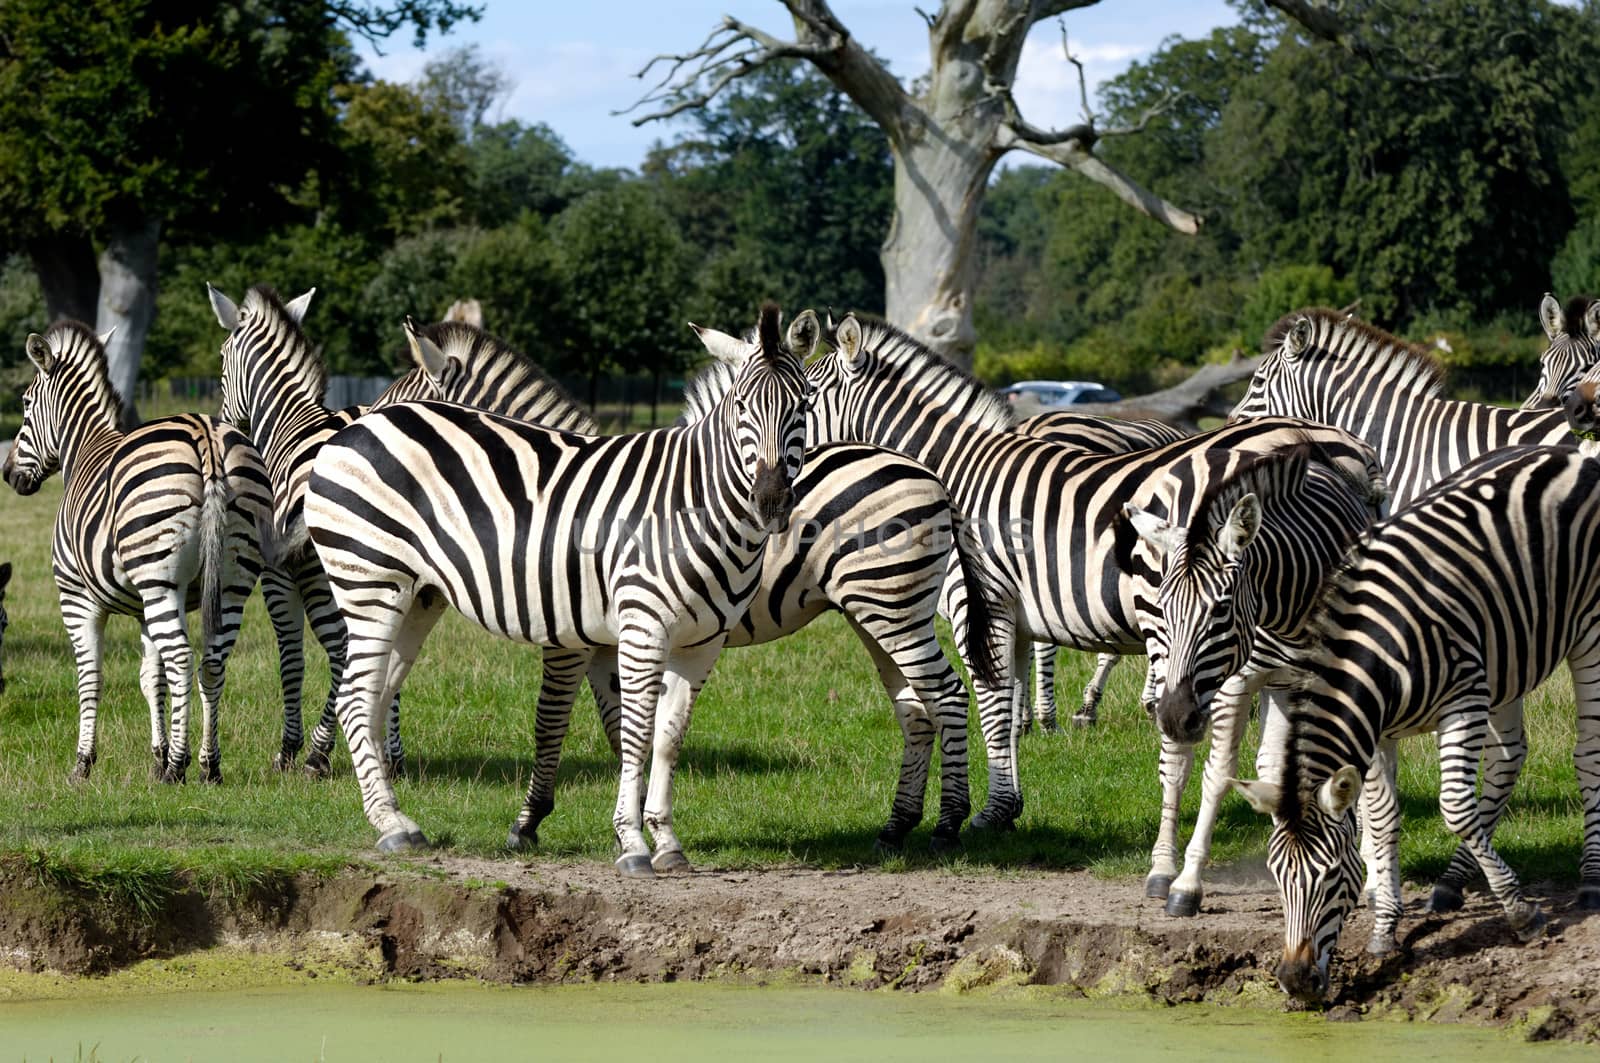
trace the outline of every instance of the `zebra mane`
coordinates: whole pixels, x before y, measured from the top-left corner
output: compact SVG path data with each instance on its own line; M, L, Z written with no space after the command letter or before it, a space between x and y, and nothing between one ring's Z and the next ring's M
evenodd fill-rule
M1378 372L1391 367L1398 369L1399 382L1415 385L1424 396L1437 398L1444 384L1445 368L1426 346L1409 342L1343 312L1322 306L1293 311L1273 324L1263 338L1263 351L1268 353L1281 347L1290 330L1300 317L1309 318L1314 326L1311 346L1299 357L1335 359L1356 363L1366 372Z
M295 377L307 385L311 396L319 403L325 406L327 368L319 352L313 348L297 321L288 311L282 298L271 285L257 284L248 288L243 301L243 308L247 311L265 312L271 315L275 329L287 334L290 341L288 348L292 358Z
M497 336L477 326L462 321L444 321L421 327L420 332L434 343L446 357L459 360L472 381L486 380L492 372L501 393L536 394L539 408L545 411L558 410L558 416L570 418L579 424L573 430L583 434L599 434L599 425L585 406L575 398L529 356L514 348Z
M1007 402L984 385L968 371L949 361L900 329L880 319L856 315L863 332L862 348L872 350L879 360L901 369L903 382L914 383L924 399L937 401L964 420L998 431L1013 431L1016 425L1015 414Z
M685 407L678 423L685 425L698 423L708 417L725 394L732 389L736 378L736 370L728 364L715 358L699 367L686 384L684 394ZM752 335L746 334L746 342L754 342Z
M1577 339L1586 338L1588 334L1584 319L1591 306L1596 302L1595 297L1584 295L1575 295L1567 301L1563 309L1563 331L1567 336Z
M1317 448L1309 438L1303 436L1287 448L1251 458L1227 476L1210 481L1194 505L1188 523L1189 541L1193 543L1196 532L1203 532L1208 540L1224 525L1234 504L1247 493L1256 493L1264 512L1280 499L1299 495L1305 480L1305 472ZM1287 490L1280 489L1285 480L1288 484Z
M103 399L113 425L119 425L127 403L110 381L107 355L103 345L91 326L79 320L63 317L53 323L44 334L45 341L59 351L61 359L81 368L85 374L92 394ZM60 343L49 342L60 336Z

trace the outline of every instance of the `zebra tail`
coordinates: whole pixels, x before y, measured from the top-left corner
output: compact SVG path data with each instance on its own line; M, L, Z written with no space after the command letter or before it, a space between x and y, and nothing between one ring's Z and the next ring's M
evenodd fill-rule
M973 673L993 687L1001 682L1001 670L994 631L998 607L991 592L977 531L969 520L952 506L951 514L955 527L955 547L960 565L967 606L966 656Z
M229 508L233 494L223 463L221 445L214 428L207 436L200 533L202 580L202 590L200 603L203 646L209 646L215 633L221 630L225 543Z

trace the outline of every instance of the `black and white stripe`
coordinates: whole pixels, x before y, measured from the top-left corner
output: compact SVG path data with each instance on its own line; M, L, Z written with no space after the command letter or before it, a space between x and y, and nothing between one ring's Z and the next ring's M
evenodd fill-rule
M1441 810L1522 937L1537 933L1542 917L1490 843L1503 802L1490 793L1488 765L1482 801L1476 793L1480 756L1493 761L1521 745L1520 700L1566 659L1571 669L1577 704L1577 764L1585 816L1580 906L1600 907L1600 573L1600 464L1571 447L1513 447L1476 460L1376 526L1353 547L1342 569L1328 580L1312 621L1313 640L1291 703L1289 739L1280 779L1238 784L1254 806L1275 816L1268 861L1284 897L1286 938L1278 977L1287 992L1310 999L1325 994L1330 952L1361 885L1354 824L1348 813L1364 774L1393 803L1392 785L1367 771L1381 740L1437 730L1441 769ZM1380 820L1375 845L1377 897L1371 951L1391 951L1399 915L1398 814Z
M696 425L617 437L581 436L440 402L402 403L369 413L322 445L304 502L306 525L347 623L349 661L340 687L339 710L369 818L386 850L426 844L421 830L399 810L377 746L378 707L397 693L428 632L448 605L497 635L591 655L599 646L616 645L622 693L622 768L614 822L622 852L618 870L637 876L689 866L672 828L671 782L695 695L757 588L767 533L788 519L804 453L803 371L780 337L775 306L761 312L760 348L714 416ZM641 793L645 753L653 754L648 795ZM647 823L655 840L654 858L642 830Z
M200 609L202 630L199 684L202 718L199 758L203 780L221 782L218 713L226 663L237 637L245 603L261 572L260 530L267 527L271 497L260 458L241 433L209 417L186 415L150 422L125 434L118 427L123 405L109 383L103 344L86 325L67 320L27 339L26 352L38 372L24 394L23 424L3 464L6 481L20 494L31 494L56 470L63 475L64 492L52 539L52 566L78 672L79 733L73 778L87 778L95 760L104 625L112 614L138 617L144 651L139 680L151 714L151 747L161 779L182 782L189 762L189 711L195 668L187 631L187 611ZM171 701L171 740L163 723L167 698Z

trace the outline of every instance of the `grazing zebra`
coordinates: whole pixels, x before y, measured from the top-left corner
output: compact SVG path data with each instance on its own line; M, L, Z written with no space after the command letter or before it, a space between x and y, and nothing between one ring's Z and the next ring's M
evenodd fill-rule
M1571 447L1508 447L1472 462L1375 527L1353 547L1344 564L1327 582L1310 625L1313 636L1291 704L1289 737L1280 777L1236 784L1256 808L1274 817L1267 858L1285 905L1285 944L1277 978L1288 993L1311 1000L1326 993L1330 954L1361 883L1350 807L1380 740L1437 730L1443 818L1484 873L1512 926L1525 941L1538 934L1543 917L1490 844L1499 809L1475 798L1480 753L1510 744L1505 734L1522 732L1520 701L1565 658L1571 670L1577 705L1577 767L1586 818L1579 907L1600 908L1600 576L1600 464ZM1400 911L1397 810L1378 821L1375 920L1369 951L1390 952Z
M920 821L935 733L941 748L941 805L934 846L953 846L970 809L967 776L967 690L938 645L934 625L935 605L958 522L942 484L922 465L888 451L856 444L811 449L794 487L798 499L787 531L770 537L755 598L728 636L726 647L766 643L797 631L828 609L841 611L866 646L895 707L905 740L900 778L889 821L877 837L879 846L896 849ZM529 360L478 328L453 322L420 328L407 319L407 336L418 365L373 405L375 409L399 397L437 398L571 432L599 433L591 416ZM540 700L531 798L508 839L519 850L535 843L538 823L553 810L554 783L576 684L568 682ZM685 394L687 425L710 418L757 346L709 328L696 331L718 358L695 376ZM620 747L621 706L615 654L601 648L588 666L589 681L613 748ZM807 313L790 326L790 345L799 355L809 351L816 331L815 316ZM556 677L574 673L551 657L566 651L546 650L547 665Z
M208 283L207 295L219 323L229 334L221 348L222 418L247 430L265 462L272 488L274 533L277 543L277 562L293 585L293 620L297 627L308 617L315 637L328 655L331 686L304 762L304 771L315 777L327 776L337 731L335 696L345 660L345 627L319 562L306 537L303 514L305 488L318 447L360 414L358 407L334 412L323 405L327 369L299 327L315 291L314 287L285 304L271 288L259 284L249 289L241 306ZM291 767L304 744L300 706L297 698L276 763L282 768ZM404 757L396 703L390 709L386 754L394 772L403 771Z
M375 748L377 708L396 694L432 626L450 605L488 630L517 640L590 654L599 646L616 645L623 705L619 792L613 820L622 852L616 866L625 875L642 876L689 867L672 827L671 782L695 695L757 588L767 534L787 522L805 444L804 372L779 335L777 307L767 304L760 314L759 347L714 415L695 425L616 437L582 436L439 402L402 403L369 413L322 445L305 496L305 521L348 627L348 664L340 686L339 710L368 816L385 851L427 844L424 834L397 808L394 791ZM646 751L654 751L647 796L640 792ZM647 823L655 840L654 857L642 829Z
M1235 418L1270 414L1305 418L1339 426L1365 439L1378 450L1389 483L1391 505L1397 509L1407 505L1431 484L1482 454L1515 444L1558 444L1570 439L1563 411L1516 411L1442 397L1443 368L1428 351L1334 310L1310 309L1292 312L1273 325L1263 340L1263 357L1241 402L1232 411ZM1436 911L1460 907L1462 886L1477 871L1467 850L1461 847L1437 883L1430 903ZM1519 749L1505 751L1497 773L1484 772L1485 804L1505 803L1527 752L1518 733ZM1164 730L1175 721L1160 720Z
M1299 445L1240 465L1232 475L1218 475L1190 510L1186 527L1130 504L1126 507L1133 525L1161 560L1162 572L1155 609L1146 611L1153 658L1164 662L1163 713L1185 713L1195 730L1178 743L1163 734L1162 767L1164 814L1146 890L1148 896L1166 896L1168 915L1193 916L1204 897L1200 878L1207 862L1219 804L1235 772L1252 696L1260 690L1286 691L1306 620L1326 576L1337 565L1352 540L1370 525L1383 501L1381 470L1354 482L1327 463L1312 460L1314 447ZM1191 771L1195 744L1203 735L1202 706L1211 705L1212 743L1203 782L1201 807L1180 876L1176 877L1178 803ZM1260 773L1275 754L1283 717L1264 695Z
M1559 407L1568 394L1600 360L1600 302L1589 296L1573 297L1564 308L1548 292L1543 298L1539 310L1540 319L1549 342L1541 361L1541 373L1534 391L1522 405L1525 410Z
M991 770L991 782L1014 783L1017 727L1022 717L1018 655L1029 639L1120 654L1144 652L1146 644L1138 613L1139 598L1153 599L1159 572L1122 515L1123 502L1144 500L1176 476L1178 513L1202 493L1213 471L1205 455L1213 448L1232 451L1234 459L1269 452L1309 437L1360 477L1374 460L1370 448L1337 429L1286 419L1229 426L1156 449L1125 455L1094 455L1012 432L1007 405L970 376L890 325L848 316L836 327L836 354L814 361L806 372L815 389L808 421L811 443L856 440L897 450L930 466L945 483L957 508L982 529L986 579L999 603L993 638L1001 674L997 683L973 677L988 748L1007 750L1012 760L1005 771ZM1006 826L1022 812L1022 795L1019 787L987 803L1007 817L993 825ZM963 613L945 604L960 645L965 641Z
M1187 433L1164 422L1151 419L1132 421L1067 410L1040 413L1018 423L1016 430L1022 434L1059 442L1090 453L1117 454L1158 447L1181 440ZM1025 729L1037 722L1045 733L1058 731L1054 676L1057 648L1047 643L1036 643L1034 649L1035 690L1030 718L1025 722ZM1083 691L1079 709L1071 719L1075 727L1093 727L1097 722L1098 708L1111 672L1121 658L1117 654L1098 654L1096 669Z
M3 647L3 636L9 623L9 619L4 604L5 595L12 573L12 563L8 561L0 564L0 647ZM3 656L0 656L0 695L5 692L5 682L3 668Z
M221 782L217 716L227 660L237 637L245 602L262 570L259 529L266 526L271 496L259 457L241 433L209 417L186 415L151 422L125 434L118 427L123 405L109 383L103 341L81 322L63 321L26 339L25 352L38 371L23 395L23 424L4 462L3 477L18 494L32 495L50 473L60 470L65 488L52 539L52 562L64 622L74 649L78 676L79 734L73 779L87 779L95 759L103 631L110 614L139 617L143 647L140 684L151 712L151 744L158 774L165 782L183 782L189 762L189 712L194 663L186 628L186 612L200 609L203 651L199 671L202 729L199 757L204 781ZM166 736L163 720L166 696L171 695L171 739Z

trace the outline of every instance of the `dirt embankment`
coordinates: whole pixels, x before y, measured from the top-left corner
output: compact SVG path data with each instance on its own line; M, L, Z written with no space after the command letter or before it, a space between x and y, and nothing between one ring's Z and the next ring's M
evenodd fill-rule
M93 975L140 958L220 945L292 952L313 942L339 942L380 977L475 977L499 981L790 979L915 990L965 991L995 985L1048 984L1072 986L1089 995L1133 994L1159 1001L1286 1007L1270 975L1280 949L1281 925L1275 894L1260 880L1208 886L1207 911L1195 920L1171 920L1132 883L1103 881L1084 873L827 872L812 870L708 871L645 883L622 881L606 865L439 859L285 880L227 898L184 887L134 905L44 881L21 866L0 869L0 955L16 966ZM1519 945L1491 900L1473 895L1465 911L1446 918L1407 917L1402 953L1379 964L1361 952L1369 928L1362 912L1346 932L1330 1019L1402 1015L1425 1020L1517 1025L1528 1037L1600 1040L1600 918L1573 910L1569 894L1534 891L1552 916L1548 935L1531 945ZM1421 894L1408 897L1408 912L1420 913Z

